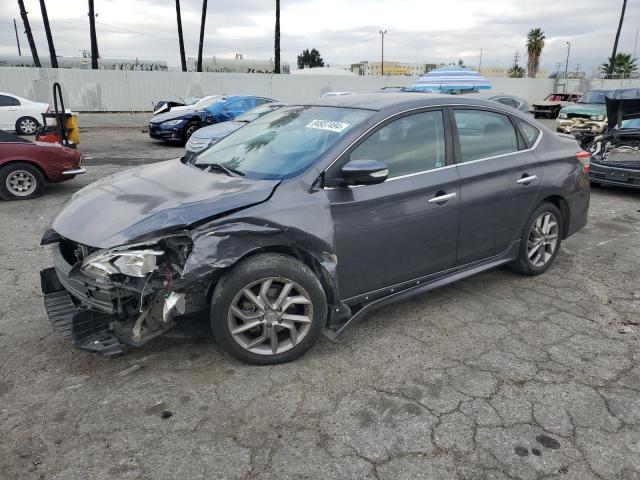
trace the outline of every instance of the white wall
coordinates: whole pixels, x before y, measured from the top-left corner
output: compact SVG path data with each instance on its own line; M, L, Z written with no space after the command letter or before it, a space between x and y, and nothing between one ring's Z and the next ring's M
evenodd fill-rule
M306 101L315 98L328 91L349 91L359 93L370 93L384 86L411 86L416 78L406 77L346 76L316 75L291 75L133 71L83 70L39 68L0 67L0 91L13 93L28 99L52 103L52 84L55 80L61 83L66 107L76 111L150 111L154 103L159 100L210 94L250 94L264 96L291 103ZM550 79L530 79L490 78L493 87L491 93L509 93L520 96L531 102L545 97L553 89L554 81ZM617 88L621 86L640 86L640 80L594 81L594 88ZM575 87L569 85L568 90Z

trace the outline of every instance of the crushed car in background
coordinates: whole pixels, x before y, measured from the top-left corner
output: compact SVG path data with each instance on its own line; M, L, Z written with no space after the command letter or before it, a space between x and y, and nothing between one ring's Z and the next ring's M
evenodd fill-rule
M582 94L576 93L553 93L549 95L542 101L537 102L533 104L532 112L535 118L545 117L546 118L557 118L562 108L576 102Z
M629 187L640 188L640 89L637 89L637 94L635 98L612 99L606 98L608 129L604 134L595 137L587 137L582 140L582 146L592 154L590 174L590 179L595 183L609 184Z

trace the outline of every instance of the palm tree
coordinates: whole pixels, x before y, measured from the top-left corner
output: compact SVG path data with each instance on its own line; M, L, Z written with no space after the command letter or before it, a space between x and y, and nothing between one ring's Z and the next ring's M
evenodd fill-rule
M605 63L601 65L600 70L604 72L612 78L628 78L630 75L638 70L638 66L636 64L638 58L632 58L631 54L619 53L614 57L609 59L609 63Z
M617 54L617 48L625 13L626 8L627 0L623 0L623 3L619 23L615 38L614 43L612 54L610 58L609 68L606 72L611 76L614 72L614 64L611 60L616 58Z
M281 73L280 66L280 0L276 0L276 14L275 31L274 54L274 73L279 74Z
M535 78L539 69L539 62L542 50L545 44L544 40L546 38L543 31L539 28L535 28L530 30L527 36L526 46L528 54L528 60L527 64L528 76L531 78Z

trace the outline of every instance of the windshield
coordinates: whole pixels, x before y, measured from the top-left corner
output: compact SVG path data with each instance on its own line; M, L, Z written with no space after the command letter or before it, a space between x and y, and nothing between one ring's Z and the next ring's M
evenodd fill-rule
M195 109L203 109L221 101L222 101L222 97L220 95L216 95L214 96L209 96L202 99L195 103L194 106Z
M620 127L622 129L640 129L640 118L636 118L634 119L628 119L621 122Z
M249 178L258 179L279 179L292 177L307 169L326 151L355 127L374 113L367 110L314 106L294 106L281 108L264 116L242 128L237 130L196 157L195 165L203 166L218 164L239 172Z
M253 121L270 112L281 107L281 105L276 105L266 104L254 108L235 118L235 120L239 122L249 122Z
M595 90L593 91L587 91L579 98L578 103L605 104L605 91L599 91Z

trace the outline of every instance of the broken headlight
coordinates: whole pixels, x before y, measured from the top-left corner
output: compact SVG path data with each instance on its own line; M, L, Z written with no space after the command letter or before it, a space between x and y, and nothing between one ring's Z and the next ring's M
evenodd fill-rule
M559 119L566 119L568 118L567 113L561 112L560 112L558 116Z
M606 117L606 115L602 114L598 114L600 115L592 115L590 118L591 120L596 121L604 121Z
M107 277L113 274L122 274L135 277L143 277L152 272L158 268L158 257L164 255L164 251L147 248L146 249L116 250L118 249L106 250L101 250L90 255L83 261L81 269L83 272L93 277Z

